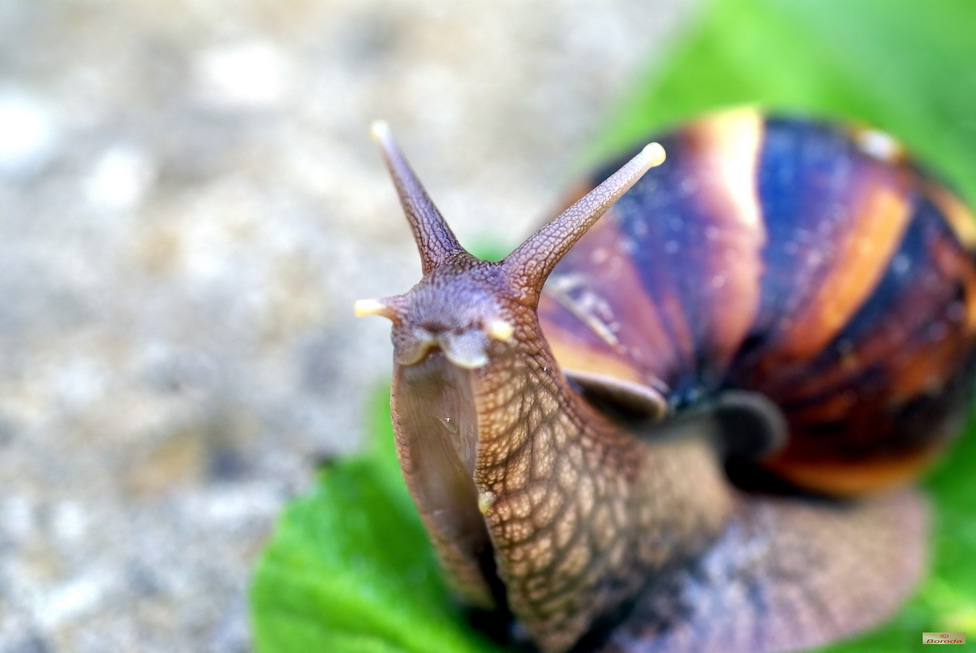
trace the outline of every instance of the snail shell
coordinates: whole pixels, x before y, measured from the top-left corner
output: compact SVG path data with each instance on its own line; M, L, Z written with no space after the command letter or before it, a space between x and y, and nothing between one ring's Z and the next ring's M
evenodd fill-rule
M692 123L660 139L669 161L650 172L604 216L561 262L548 282L539 313L544 332L563 368L603 377L607 371L657 393L670 414L725 389L742 389L761 393L782 409L790 427L786 446L764 463L775 473L805 487L835 494L858 493L914 477L957 430L970 389L971 348L976 324L976 228L971 214L950 191L908 163L903 150L888 136L873 130L800 119L772 118L747 109Z
M782 651L817 645L868 627L888 615L912 588L924 560L925 509L915 492L903 487L943 447L957 428L972 387L976 314L976 233L969 213L950 191L914 167L891 138L872 130L737 110L699 119L664 136L654 145L596 175L598 180L620 167L500 262L481 261L461 248L382 125L375 128L421 254L424 278L405 295L357 303L357 314L380 314L393 320L394 370L392 410L402 471L452 586L467 604L511 614L530 641L545 651Z

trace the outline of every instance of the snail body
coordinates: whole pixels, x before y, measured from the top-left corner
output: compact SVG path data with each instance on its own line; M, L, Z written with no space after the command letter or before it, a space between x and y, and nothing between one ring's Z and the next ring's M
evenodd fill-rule
M499 263L479 260L461 247L382 125L375 129L421 254L424 277L406 294L357 303L357 314L380 314L393 320L394 374L391 405L402 472L452 586L470 606L510 612L531 641L543 651L782 651L813 646L862 630L887 616L912 588L924 564L925 505L906 484L941 450L959 425L971 389L976 329L976 233L967 210L951 192L912 166L896 143L879 133L802 119L770 118L750 109L710 116L677 129L596 178L608 176Z

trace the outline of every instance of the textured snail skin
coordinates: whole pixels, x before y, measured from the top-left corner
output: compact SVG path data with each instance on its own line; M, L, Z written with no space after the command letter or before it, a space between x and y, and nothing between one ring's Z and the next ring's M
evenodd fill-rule
M788 651L814 646L865 629L891 613L911 590L925 564L925 503L903 484L948 440L971 388L976 291L971 217L949 192L909 166L896 146L877 133L800 120L773 119L747 109L721 114L685 126L662 139L669 160L645 174L661 158L647 149L498 263L479 260L461 248L382 126L376 130L421 253L425 276L407 294L357 304L357 312L391 318L395 365L391 406L402 472L449 580L465 604L511 613L534 644L547 653L582 652Z
M552 374L557 364L539 336L541 331L531 309L512 304L504 312L516 327L511 343L492 343L486 365L474 370L459 369L438 351L427 356L420 364L396 367L392 404L402 470L444 563L467 601L485 608L506 601L533 639L547 650L564 651L580 638L599 616L616 608L635 594L640 585L659 568L700 552L729 517L730 499L719 464L707 441L689 438L651 448L614 425L582 401L561 376ZM485 579L497 574L506 589L503 597Z

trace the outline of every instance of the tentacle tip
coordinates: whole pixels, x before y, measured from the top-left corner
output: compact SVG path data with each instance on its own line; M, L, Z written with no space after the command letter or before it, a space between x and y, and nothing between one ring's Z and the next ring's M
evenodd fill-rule
M385 120L380 119L372 121L369 130L370 137L381 144L389 140L392 136L391 128Z
M641 152L641 156L647 160L647 167L650 168L656 167L664 163L666 159L666 152L663 146L657 142L651 142L644 147Z
M514 327L510 322L499 319L493 321L487 325L486 334L492 339L504 342L510 340L514 334Z
M353 306L353 310L356 317L362 317L375 315L385 317L392 320L396 317L396 312L393 306L383 300L375 299L360 299L355 302Z

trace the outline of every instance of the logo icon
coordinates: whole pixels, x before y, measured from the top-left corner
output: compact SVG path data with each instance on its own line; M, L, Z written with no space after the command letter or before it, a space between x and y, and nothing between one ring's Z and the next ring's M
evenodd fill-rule
M966 644L966 637L965 633L959 632L922 632L922 644Z

